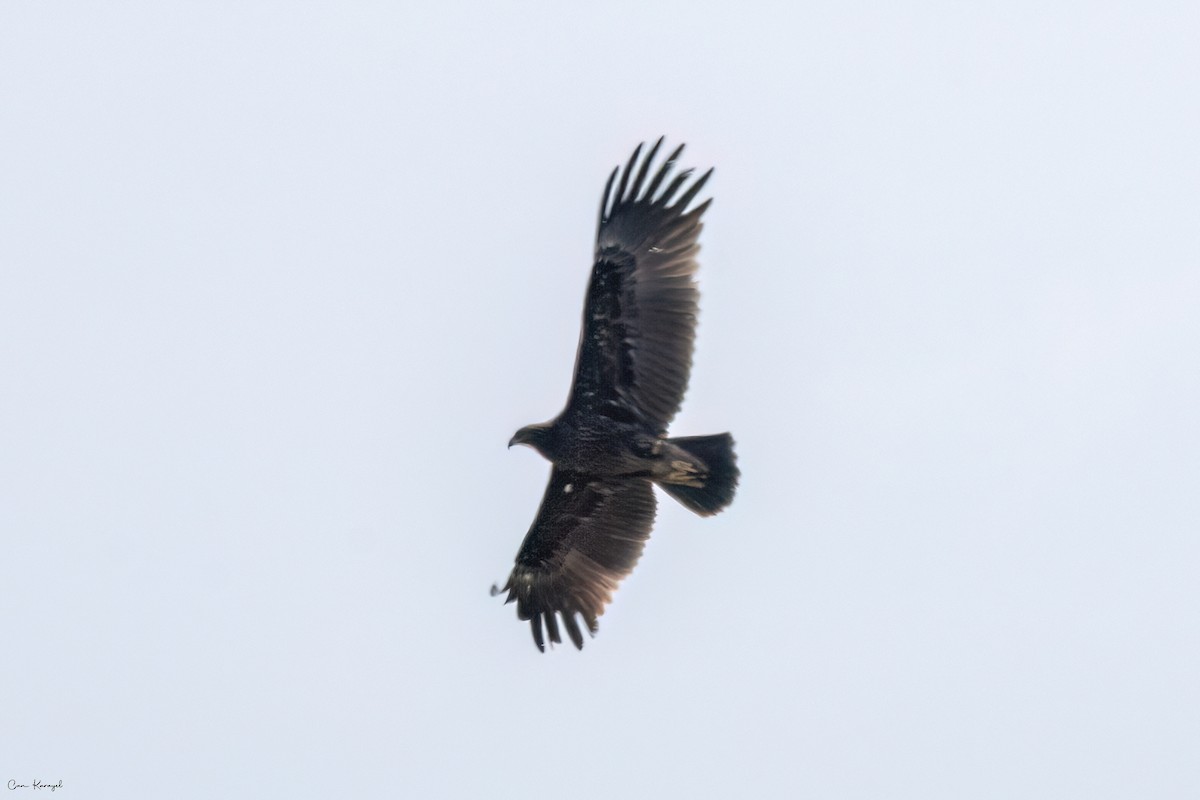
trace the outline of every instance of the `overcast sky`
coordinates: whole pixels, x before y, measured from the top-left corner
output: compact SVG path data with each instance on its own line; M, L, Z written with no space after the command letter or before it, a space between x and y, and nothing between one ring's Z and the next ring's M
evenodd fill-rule
M64 781L59 797L444 797L1185 798L1200 794L1200 87L1200 13L1192 3L878 4L535 3L10 3L0 15L0 782ZM724 515L700 520L664 496L650 545L583 650L536 651L527 627L487 589L505 578L543 492L549 465L530 449L504 447L516 427L553 416L566 400L603 181L640 140L687 142L684 166L716 167L700 257L701 319L691 386L675 434L734 433L743 476L738 498Z

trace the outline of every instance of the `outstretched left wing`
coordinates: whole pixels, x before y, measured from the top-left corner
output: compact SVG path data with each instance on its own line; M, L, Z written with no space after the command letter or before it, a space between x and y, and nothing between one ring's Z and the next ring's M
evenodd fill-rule
M518 618L530 621L534 640L540 651L545 649L544 627L552 643L562 643L556 615L560 615L571 641L581 650L584 641L575 615L581 616L592 636L598 629L597 621L620 581L632 571L647 541L655 515L655 498L650 481L643 479L601 478L583 476L555 467L536 517L520 548L515 566L503 588L492 587L493 596L507 590L506 603L516 601Z
M592 273L586 297L575 373L566 413L586 416L599 413L628 421L640 421L663 433L680 407L688 382L695 334L699 294L694 280L703 214L712 200L706 200L689 211L688 207L705 185L712 169L687 185L693 174L689 169L668 180L684 146L679 146L651 176L651 166L662 143L661 138L642 159L640 144L623 170L613 170L603 195Z

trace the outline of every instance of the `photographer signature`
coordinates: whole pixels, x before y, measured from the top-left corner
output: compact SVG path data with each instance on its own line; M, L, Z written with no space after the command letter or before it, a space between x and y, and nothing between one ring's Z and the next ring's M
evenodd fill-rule
M35 779L31 784L25 784L19 783L15 780L9 780L6 785L9 790L25 788L40 789L48 789L52 792L63 787L63 782L61 779L55 783L45 783Z

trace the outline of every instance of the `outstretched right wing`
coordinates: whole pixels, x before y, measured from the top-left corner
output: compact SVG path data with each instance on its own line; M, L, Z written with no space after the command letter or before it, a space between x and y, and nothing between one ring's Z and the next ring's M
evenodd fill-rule
M534 640L540 651L546 649L542 623L552 643L561 643L556 614L560 614L568 635L577 648L582 649L583 637L575 615L581 616L592 636L597 631L597 621L620 581L632 571L647 541L655 516L655 497L648 479L597 478L581 476L555 467L536 517L519 550L515 566L503 588L492 587L493 596L507 590L506 603L516 601L518 618L530 621Z

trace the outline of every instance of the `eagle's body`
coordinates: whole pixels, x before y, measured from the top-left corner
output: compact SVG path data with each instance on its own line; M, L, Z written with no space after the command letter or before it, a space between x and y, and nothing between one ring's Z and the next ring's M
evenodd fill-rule
M549 423L523 428L513 439L511 444L529 444L559 468L590 475L653 478L669 473L669 461L685 459L686 455L663 436L656 434L642 424L618 421L599 414L585 420L564 415Z
M716 513L731 502L739 475L730 434L668 439L666 428L680 406L689 376L699 298L694 282L701 217L711 200L688 212L687 207L706 182L711 170L693 183L672 205L671 200L691 175L687 170L662 187L683 147L679 147L646 185L650 165L661 144L660 138L634 173L642 147L636 149L624 171L614 170L602 200L594 266L586 298L574 383L565 409L554 421L522 427L508 444L530 444L555 465L542 504L517 556L516 565L505 586L508 602L517 601L518 616L531 622L535 643L544 650L543 623L551 641L559 644L558 614L575 646L582 648L582 634L575 617L582 616L591 634L619 581L632 570L649 535L655 512L654 482L701 516Z

